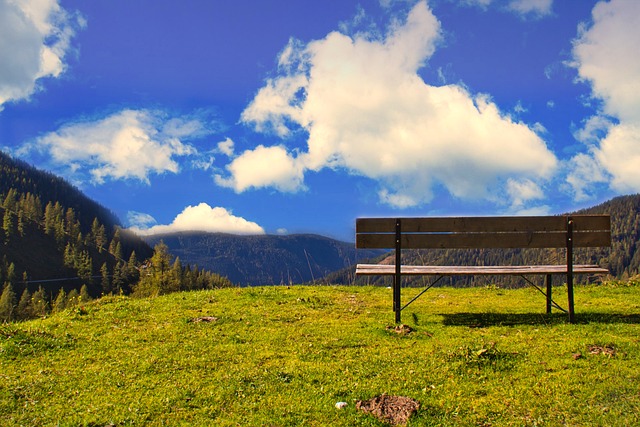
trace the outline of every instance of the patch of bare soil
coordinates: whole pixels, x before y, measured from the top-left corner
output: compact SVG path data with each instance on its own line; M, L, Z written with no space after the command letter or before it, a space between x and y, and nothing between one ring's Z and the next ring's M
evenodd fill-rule
M588 348L590 354L598 355L600 354L605 355L609 357L612 357L616 355L616 351L614 347L610 345L603 345L605 346L597 345L589 345Z
M383 394L366 401L357 401L356 408L366 413L372 414L380 420L395 426L406 424L411 416L420 408L419 402L411 398L400 396L391 396Z
M388 331L392 331L400 335L407 335L414 331L411 327L407 325L401 324L402 325L392 326L387 326L386 329Z
M202 317L198 317L190 319L189 322L193 323L206 322L215 322L219 319L217 317L209 316L204 316Z

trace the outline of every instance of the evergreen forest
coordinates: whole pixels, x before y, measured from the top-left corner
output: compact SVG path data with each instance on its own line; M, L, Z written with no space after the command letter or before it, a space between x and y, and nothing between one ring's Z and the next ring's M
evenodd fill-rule
M216 274L187 265L183 266L179 258L173 258L164 244L160 242L153 249L134 234L122 228L115 215L84 195L77 189L59 177L36 169L0 152L0 214L2 218L0 239L0 321L21 320L40 316L72 306L80 306L90 299L111 294L152 295L184 290L213 288L231 286L231 281Z

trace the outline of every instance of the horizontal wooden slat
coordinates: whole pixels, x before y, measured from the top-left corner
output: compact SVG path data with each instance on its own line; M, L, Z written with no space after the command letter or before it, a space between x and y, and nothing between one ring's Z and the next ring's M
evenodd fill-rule
M566 218L552 216L540 217L532 217L518 216L516 217L475 217L405 218L401 219L402 228L402 232L504 232L533 231L562 231L566 230Z
M611 231L611 224L610 215L571 215L574 222L573 229L575 231Z
M502 217L450 217L400 218L402 226L402 232L509 232L524 231L565 231L567 227L567 216L506 216ZM356 223L356 233L395 233L396 218L357 218ZM606 215L572 215L575 231L593 231L610 229L610 217Z
M609 229L605 231L587 232L574 232L574 238L573 247L606 247L611 246L611 233Z
M545 265L523 266L419 266L401 265L401 275L429 275L446 276L469 275L513 275L546 274L567 274L567 265ZM356 275L395 275L395 265L365 264L358 264L356 270ZM573 265L573 272L577 274L607 274L608 270L596 265Z
M461 249L484 248L561 248L566 247L566 233L562 232L532 233L519 232L515 233L427 233L419 234L403 233L401 237L401 249L432 249L455 248ZM356 248L390 249L395 247L395 234L357 234L356 239ZM592 247L609 246L611 238L609 230L604 232L574 232L573 247Z

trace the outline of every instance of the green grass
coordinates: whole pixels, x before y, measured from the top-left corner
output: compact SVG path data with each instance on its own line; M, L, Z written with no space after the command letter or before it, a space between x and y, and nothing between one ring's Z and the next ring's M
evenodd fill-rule
M152 299L108 298L42 320L0 326L0 425L5 426L193 426L382 426L380 421L355 409L355 402L385 393L410 397L420 401L421 409L409 420L409 426L528 426L592 425L621 426L640 425L640 288L633 286L602 286L577 286L576 293L577 324L567 324L565 314L544 315L544 298L533 289L505 290L490 288L456 289L445 288L431 289L403 313L403 319L414 331L402 335L386 328L393 323L390 289L366 287L259 287L174 294ZM205 315L218 318L211 322L192 322ZM343 410L334 407L340 400L350 404ZM562 288L555 290L556 298L564 297ZM404 290L405 299L418 290Z

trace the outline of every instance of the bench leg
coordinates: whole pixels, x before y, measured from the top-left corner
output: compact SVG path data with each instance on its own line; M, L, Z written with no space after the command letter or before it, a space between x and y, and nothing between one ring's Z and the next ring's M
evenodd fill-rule
M568 217L567 226L567 237L566 241L567 253L567 281L568 303L568 311L569 323L574 323L575 321L574 305L573 266L573 219L570 217Z
M401 299L401 275L394 275L393 292L393 307L395 314L395 323L400 325L401 321L401 312L402 308Z
M546 287L546 312L547 314L551 314L552 310L552 275L548 274L550 275L546 275L545 281Z
M401 273L401 266L402 262L401 257L402 248L401 241L401 219L396 217L395 232L395 270L393 292L393 301L395 316L395 320L396 324L400 324L401 320L401 312L402 308L401 297L401 282L402 278Z
M574 298L574 290L572 277L570 281L569 279L567 284L568 294L568 313L569 323L575 323L575 319Z

